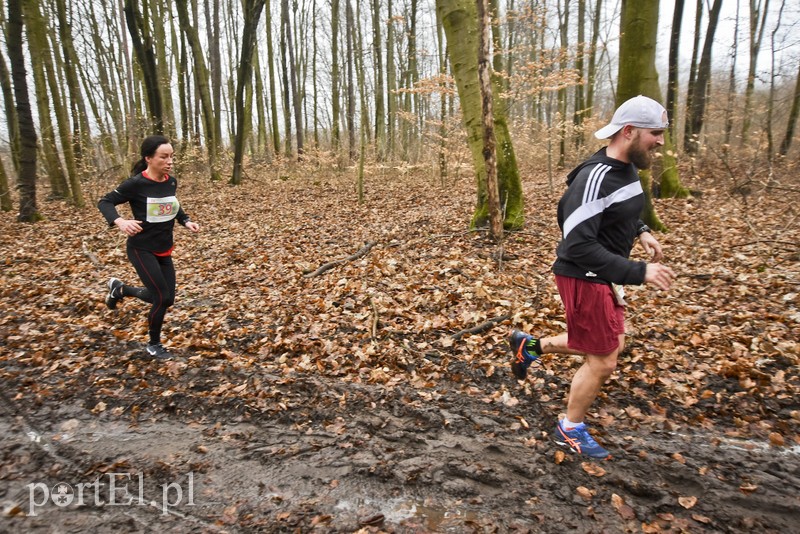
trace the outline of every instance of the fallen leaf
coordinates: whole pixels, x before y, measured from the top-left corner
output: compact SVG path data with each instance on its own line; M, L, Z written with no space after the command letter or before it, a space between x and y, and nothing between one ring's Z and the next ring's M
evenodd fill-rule
M678 500L679 504L686 509L690 509L696 505L697 501L697 497L693 496L686 497L679 497Z
M381 525L385 521L385 517L383 513L379 513L359 520L359 526L374 526Z
M332 519L332 515L322 514L316 516L312 519L311 524L312 526L316 526L316 525L330 522Z
M587 488L583 486L579 486L576 490L577 493L583 498L589 502L592 498L594 494L592 491Z
M682 464L685 464L686 462L685 458L679 453L678 454L677 452L672 455L672 458Z
M581 465L585 472L593 476L597 477L601 477L605 475L606 471L601 467L599 465L588 462L583 462Z
M741 492L748 494L754 492L758 487L759 486L749 483L744 483L746 484L742 484L739 488Z
M636 516L633 508L628 505L624 502L623 498L616 494L612 494L612 504L616 510L623 519L630 520L635 518Z
M779 433L775 432L769 433L769 441L773 446L782 447L786 444L783 436Z
M692 519L701 523L707 524L711 522L711 519L705 516L698 514L695 513L691 515Z
M565 452L558 449L555 453L555 462L556 464L560 464L565 460L566 456Z

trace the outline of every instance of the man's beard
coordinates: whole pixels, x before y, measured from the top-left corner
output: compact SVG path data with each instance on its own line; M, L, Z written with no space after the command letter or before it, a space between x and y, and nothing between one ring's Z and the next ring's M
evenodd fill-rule
M639 169L645 170L650 168L653 158L652 151L643 149L638 142L639 135L637 131L637 136L634 140L634 143L629 150L628 155L629 160Z

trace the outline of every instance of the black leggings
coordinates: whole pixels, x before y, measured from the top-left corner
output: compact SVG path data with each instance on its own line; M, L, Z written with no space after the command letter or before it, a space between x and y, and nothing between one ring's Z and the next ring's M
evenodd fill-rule
M161 342L161 332L165 314L168 308L173 305L175 297L176 279L174 265L171 256L157 256L153 252L136 248L128 245L126 254L146 288L138 288L125 285L123 289L123 296L134 296L152 305L148 316L148 320L150 344L157 344Z

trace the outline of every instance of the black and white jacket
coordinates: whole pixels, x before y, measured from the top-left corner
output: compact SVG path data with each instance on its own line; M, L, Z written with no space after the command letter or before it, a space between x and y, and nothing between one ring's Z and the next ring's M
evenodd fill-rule
M558 223L562 233L562 239L557 248L557 259L552 267L555 274L601 283L628 284L644 284L646 263L628 259L636 237L644 231L650 230L639 220L646 201L636 167L631 163L625 163L607 156L604 147L569 173L567 180L568 188L560 200L558 207Z

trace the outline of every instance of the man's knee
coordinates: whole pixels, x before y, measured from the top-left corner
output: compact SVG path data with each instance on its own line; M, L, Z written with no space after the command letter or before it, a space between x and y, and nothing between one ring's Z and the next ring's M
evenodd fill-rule
M606 355L589 355L588 357L593 371L596 375L605 379L609 378L612 375L616 368L617 364L618 350Z

